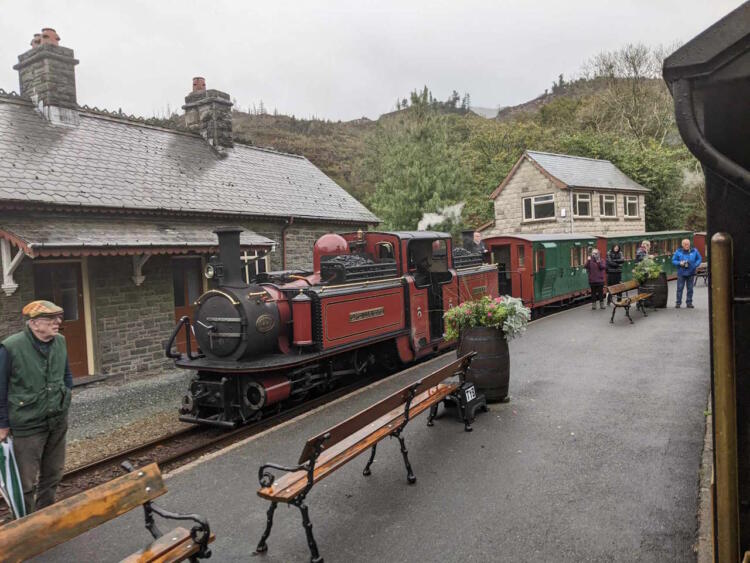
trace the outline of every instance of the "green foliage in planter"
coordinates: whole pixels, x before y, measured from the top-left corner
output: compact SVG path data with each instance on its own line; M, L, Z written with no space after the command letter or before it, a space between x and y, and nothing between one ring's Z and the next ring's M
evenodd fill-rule
M658 278L658 277L662 271L661 266L653 260L649 258L645 258L633 268L633 277L639 284L643 284L644 282Z
M498 297L494 299L486 296L478 300L469 301L451 309L444 314L445 324L445 340L453 340L458 338L462 330L473 327L486 327L502 329L507 339L518 335L524 331L530 318L530 309L524 306L521 299L505 296Z

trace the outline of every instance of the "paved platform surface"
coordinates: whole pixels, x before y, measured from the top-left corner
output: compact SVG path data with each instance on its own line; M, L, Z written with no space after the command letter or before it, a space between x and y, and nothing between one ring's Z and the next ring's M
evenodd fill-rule
M610 310L594 312L586 306L535 321L524 336L511 342L511 403L491 405L490 412L478 416L473 433L464 433L461 422L444 416L430 429L423 414L407 427L405 437L418 483L409 487L396 440L381 444L370 478L361 476L366 454L315 486L307 499L318 545L327 562L498 561L694 561L699 468L703 444L704 410L709 387L707 291L702 285L695 292L696 309L661 309L644 318L636 312L632 326L618 313L615 325L609 325ZM181 469L166 481L170 491L159 503L170 510L205 513L217 535L212 561L272 563L310 560L298 510L279 506L267 555L250 557L264 527L268 503L256 497L258 466L264 461L293 464L306 438L336 423L450 358L445 357L398 375L226 451ZM46 554L38 561L115 561L146 544L148 538L139 509Z

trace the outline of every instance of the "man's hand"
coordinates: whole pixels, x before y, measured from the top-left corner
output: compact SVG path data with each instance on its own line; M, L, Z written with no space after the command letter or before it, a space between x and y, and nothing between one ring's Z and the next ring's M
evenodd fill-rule
M9 432L9 428L0 428L0 441L2 441L8 436Z

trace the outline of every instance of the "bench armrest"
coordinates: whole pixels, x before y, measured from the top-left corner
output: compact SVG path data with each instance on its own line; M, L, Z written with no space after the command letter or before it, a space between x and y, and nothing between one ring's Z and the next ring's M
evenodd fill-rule
M272 463L268 463L261 465L258 471L258 476L260 487L270 487L275 481L275 475L265 470L268 468L276 469L287 472L293 472L301 470L308 471L308 463L306 463L290 467Z
M199 546L199 551L193 556L197 558L211 558L211 552L208 546L211 536L210 526L206 518L197 514L182 514L172 512L155 505L152 501L144 505L144 509L146 521L146 527L155 539L158 539L162 534L154 524L152 512L165 519L185 521L191 521L197 524L191 528L190 534L194 543Z

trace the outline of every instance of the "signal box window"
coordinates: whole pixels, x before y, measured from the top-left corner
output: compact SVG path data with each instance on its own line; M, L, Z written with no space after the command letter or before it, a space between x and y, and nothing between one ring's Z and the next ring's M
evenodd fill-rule
M544 250L536 250L535 257L535 272L538 272L545 267L545 254Z
M586 193L582 194L573 194L574 215L578 217L591 217L591 194Z
M616 195L606 195L602 194L600 197L600 215L604 217L617 217L616 208Z
M517 246L518 258L518 264L519 268L521 268L525 267L525 248L522 244Z
M524 198L523 200L524 220L536 220L556 217L555 216L554 197L552 194L546 195Z
M639 217L638 202L638 196L625 196L625 217Z

